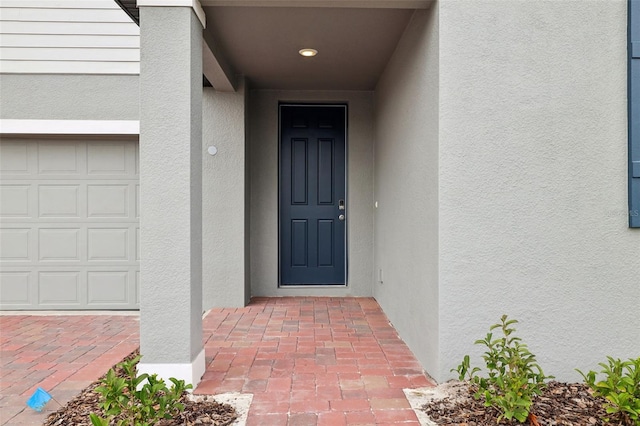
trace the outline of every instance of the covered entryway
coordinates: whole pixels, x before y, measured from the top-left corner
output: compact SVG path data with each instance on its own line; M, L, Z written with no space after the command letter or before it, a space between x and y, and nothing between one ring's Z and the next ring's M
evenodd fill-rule
M0 144L0 222L0 308L7 309L49 310L56 309L136 309L139 301L138 284L139 275L138 176L138 142L131 140L39 139L4 138Z
M347 110L345 105L280 105L280 118L280 225L280 285L346 285L346 138L345 127Z
M227 301L239 308L252 296L372 296L376 293L375 244L375 158L378 105L396 106L376 97L377 84L416 13L429 7L429 0L375 3L345 2L282 2L277 5L257 0L238 7L214 1L186 3L177 1L139 0L141 53L140 92L140 156L142 207L141 351L145 357L139 371L182 378L196 384L205 370L206 361L202 343L202 311ZM280 220L280 169L279 106L285 104L346 105L349 125L344 127L350 155L345 156L344 194L334 194L331 209L345 216L344 234L331 234L330 256L320 256L318 231L296 229L288 239L301 235L300 250L291 249L284 262L317 269L305 276L281 279ZM342 279L319 277L319 262L333 266ZM316 57L302 56L305 47L318 52ZM297 177L291 180L293 192L300 189ZM305 220L333 220L332 226L337 229L335 220L308 216ZM288 224L302 224L292 213ZM390 197L382 206L397 207ZM349 212L340 213L340 199ZM349 261L337 266L336 257ZM333 244L347 240L340 250ZM307 252L301 260L294 255ZM302 198L312 196L308 189ZM398 111L411 110L404 105Z

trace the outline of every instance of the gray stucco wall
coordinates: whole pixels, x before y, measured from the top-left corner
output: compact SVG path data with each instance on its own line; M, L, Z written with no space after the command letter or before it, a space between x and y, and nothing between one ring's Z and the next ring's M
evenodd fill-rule
M251 296L317 295L332 296L372 296L373 266L373 95L369 92L321 91L317 92L303 91L252 91L250 96L251 206ZM348 253L349 270L347 287L323 288L310 287L302 289L278 288L278 101L295 102L347 102L349 111L348 150L348 238L349 242Z
M376 280L374 295L395 327L429 373L437 371L439 358L438 333L438 87L438 5L430 9L416 12L376 88L375 200L379 203L375 213L375 260ZM382 268L382 281L379 275Z
M135 75L55 75L1 74L0 79L0 118L5 119L111 120L137 120L139 116L139 77Z
M227 93L217 92L211 88L205 88L203 96L203 144L202 148L203 164L203 306L204 310L214 307L243 307L249 295L244 286L247 279L245 248L248 253L248 246L245 236L248 232L246 216L245 191L246 180L245 123L245 91L242 85L236 93ZM219 150L214 157L207 153L208 146L214 146Z
M585 2L515 2L462 0L440 2L440 357L439 379L451 376L448 371L469 352L479 361L480 349L472 346L504 312L521 321L519 333L537 356L545 371L563 380L579 380L574 368L593 369L608 354L617 357L638 357L640 347L640 232L627 228L626 1Z
M251 193L250 164L251 160L250 141L250 128L249 124L250 116L250 85L248 80L244 79L243 93L244 97L244 146L245 150L244 163L244 180L245 184L244 191L244 244L245 248L244 253L244 288L245 304L249 302L251 295L251 264L250 260L251 234L250 223L251 211L250 207L251 199Z
M144 364L175 364L190 365L202 351L202 107L202 25L190 7L141 7L141 47L144 60L141 64L140 84L141 88L140 180L141 286L140 315L140 341Z

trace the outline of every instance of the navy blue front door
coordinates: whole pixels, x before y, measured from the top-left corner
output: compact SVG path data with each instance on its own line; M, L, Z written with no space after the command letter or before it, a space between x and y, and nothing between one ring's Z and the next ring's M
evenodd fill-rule
M347 210L345 180L345 153L346 105L280 105L280 236L279 240L280 268L280 285L345 285L346 226Z

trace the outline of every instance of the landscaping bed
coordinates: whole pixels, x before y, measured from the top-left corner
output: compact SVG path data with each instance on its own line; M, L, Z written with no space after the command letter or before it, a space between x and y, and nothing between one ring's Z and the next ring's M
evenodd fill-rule
M604 398L594 397L591 390L585 384L571 383L565 383L553 381L548 383L542 394L534 399L531 412L536 420L523 423L537 426L535 422L540 426L554 426L558 425L585 426L622 425L616 422L605 423L602 419L608 416L603 406L605 402ZM494 407L484 407L484 399L475 400L468 383L455 381L442 384L429 402L421 408L436 425L464 426L472 426L499 425L514 426L523 424L516 421L502 420L496 423L499 413Z
M185 407L183 411L172 419L163 420L156 425L161 426L182 426L205 425L222 426L229 425L238 417L234 408L227 404L221 404L210 398L206 397L200 402L192 401L189 394L185 392L180 401ZM91 426L90 413L104 415L99 405L101 395L94 389L100 385L106 374L86 388L77 396L55 412L49 415L44 423L44 426ZM123 370L115 365L114 369L116 376L125 377ZM138 354L138 350L128 356L125 360L134 359Z
M539 426L566 425L586 426L593 425L640 426L640 358L623 360L607 356L607 362L598 363L602 371L577 372L584 378L584 384L555 382L553 376L545 375L535 356L515 333L514 325L519 322L503 314L499 322L491 326L485 338L476 340L475 344L484 347L483 359L484 367L473 366L469 355L465 355L457 368L450 370L457 372L460 382L450 382L432 392L425 392L427 403L421 407L431 424L470 426L498 424Z

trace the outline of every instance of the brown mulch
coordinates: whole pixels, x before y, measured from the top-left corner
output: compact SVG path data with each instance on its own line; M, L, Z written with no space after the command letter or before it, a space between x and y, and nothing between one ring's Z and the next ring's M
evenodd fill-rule
M535 417L539 426L554 426L558 425L581 426L593 426L614 425L618 426L624 424L613 419L606 424L602 419L609 416L603 407L604 400L593 396L590 389L585 384L571 383L549 382L543 394L535 398L531 412ZM466 426L503 425L513 426L523 424L516 421L502 420L497 424L498 411L491 407L485 407L483 398L476 401L473 397L473 393L468 386L452 387L452 394L444 399L431 401L423 406L422 409L437 425ZM525 425L537 426L535 422L526 421Z
M232 406L218 403L212 399L205 398L203 402L194 402L188 399L188 394L184 393L181 401L185 406L184 411L174 418L161 421L157 426L192 426L196 425L219 426L230 425L237 417L235 410ZM77 396L55 412L49 415L42 426L91 426L90 413L102 414L102 411L99 406L100 395L94 389L100 385L100 380L105 377L103 376L86 388ZM140 352L136 350L124 359L128 360L134 358ZM117 375L124 376L122 371L114 366L115 371Z

